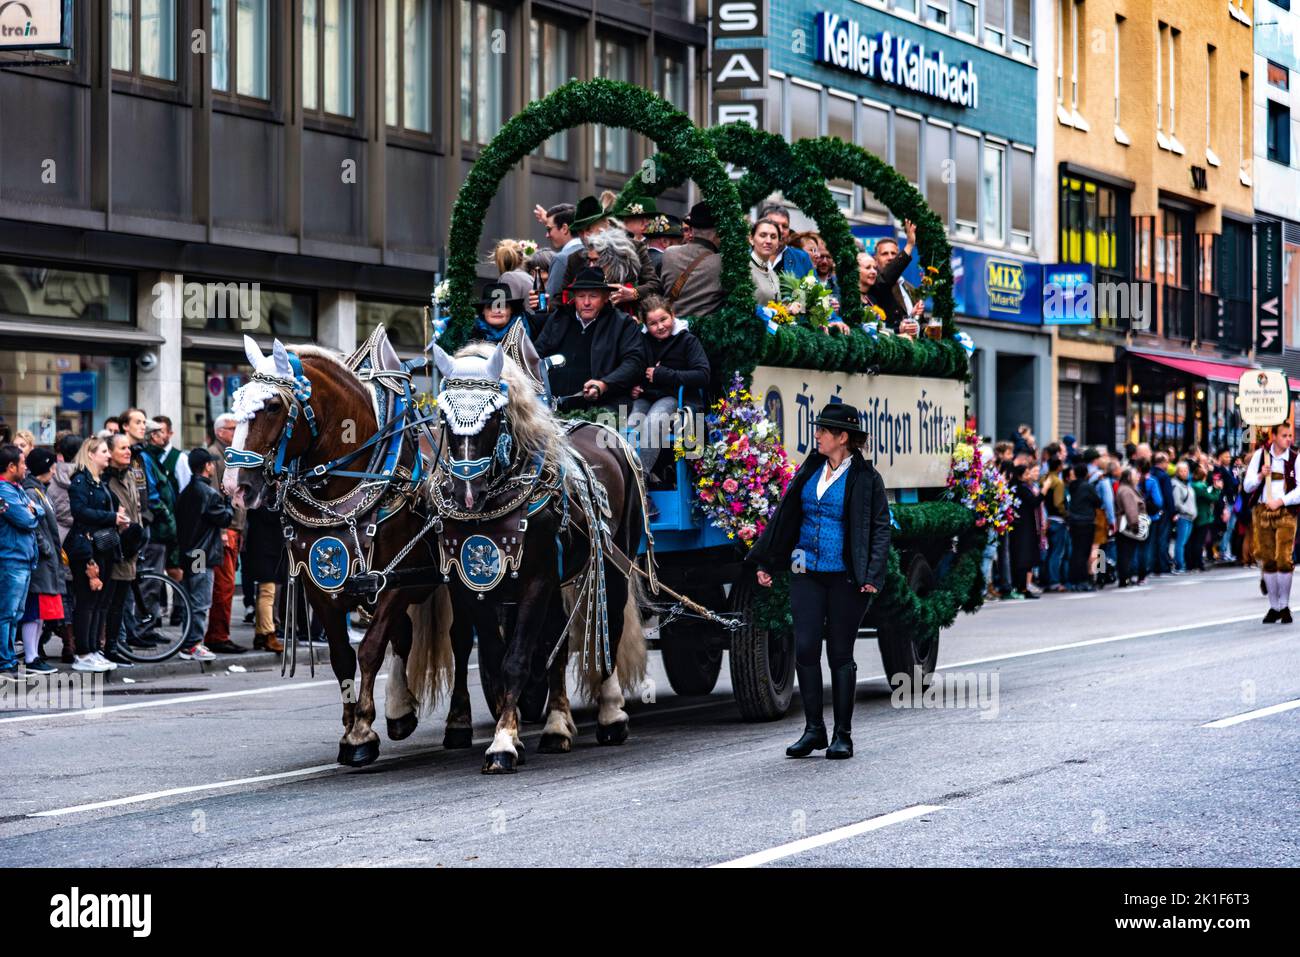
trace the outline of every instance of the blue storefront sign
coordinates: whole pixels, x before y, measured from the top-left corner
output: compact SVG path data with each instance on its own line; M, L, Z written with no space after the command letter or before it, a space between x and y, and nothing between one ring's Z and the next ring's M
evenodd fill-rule
M1091 325L1094 312L1092 297L1094 270L1093 264L1048 264L1043 266L1043 325Z
M990 319L1035 326L1042 326L1042 268L1040 264L1010 256L998 255L961 247L953 247L951 263L954 280L954 296L957 313L974 318Z
M94 409L97 386L97 373L93 371L62 373L60 377L60 408L64 411L86 412Z

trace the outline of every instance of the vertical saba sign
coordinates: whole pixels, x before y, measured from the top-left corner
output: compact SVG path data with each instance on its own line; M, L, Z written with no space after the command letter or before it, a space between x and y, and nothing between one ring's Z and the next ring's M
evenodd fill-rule
M814 53L818 62L966 108L978 109L978 77L971 62L949 63L942 50L927 50L924 45L904 36L885 31L866 33L857 21L824 11L816 15L817 37Z

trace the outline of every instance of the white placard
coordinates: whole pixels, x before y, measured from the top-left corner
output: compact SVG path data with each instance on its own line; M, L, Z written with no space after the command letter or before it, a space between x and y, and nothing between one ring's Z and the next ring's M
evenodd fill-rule
M1239 381L1237 402L1239 415L1242 422L1252 426L1273 426L1288 420L1290 415L1290 405L1288 379L1282 371L1252 369L1243 373Z
M964 385L961 381L919 377L834 373L809 370L759 366L753 376L753 393L761 398L770 418L779 423L787 451L797 466L815 446L813 422L825 404L837 400L857 406L867 433L864 455L874 462L889 488L934 488L946 485L955 435L965 416Z
M64 0L0 0L0 50L14 50L56 48L63 46L64 14Z

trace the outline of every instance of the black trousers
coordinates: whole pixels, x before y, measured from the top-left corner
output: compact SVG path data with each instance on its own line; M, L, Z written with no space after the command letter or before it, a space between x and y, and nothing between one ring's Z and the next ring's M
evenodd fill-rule
M861 621L874 595L861 592L846 572L806 572L791 575L790 595L795 641L796 663L802 667L820 666L823 637L826 643L828 662L832 670L852 661L854 641Z
M106 590L112 588L105 617L106 622L105 641L105 650L115 648L126 636L123 631L123 620L128 600L132 594L132 581L122 580L114 580L106 583Z
M86 573L86 561L73 560L70 564L72 575L73 613L73 631L77 655L84 656L97 649L100 635L104 627L112 583L106 580L101 591L91 591Z
M1089 579L1089 562L1095 530L1094 525L1071 524L1069 530L1071 549L1069 572L1069 580L1071 584L1086 584Z
M1141 542L1126 535L1116 534L1118 556L1117 557L1119 583L1126 583L1139 574L1138 561L1139 550L1144 546L1145 542Z

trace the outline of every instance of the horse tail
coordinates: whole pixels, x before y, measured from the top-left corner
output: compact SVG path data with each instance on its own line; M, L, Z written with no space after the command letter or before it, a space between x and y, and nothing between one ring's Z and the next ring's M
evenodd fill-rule
M615 655L614 670L625 693L639 692L646 676L648 655L640 608L643 597L643 589L638 574L628 576L628 590L623 612L623 628ZM589 652L584 656L582 636L586 634L585 604L573 616L569 634L579 638L569 642L570 657L583 698L588 702L599 702L600 689L607 677L603 672L600 652ZM571 614L578 589L571 585L562 590L565 617Z
M451 686L454 678L454 658L451 639L452 608L448 587L437 587L425 601L410 606L409 612L413 628L412 650L406 664L407 685L417 703L419 714L424 715L432 711Z

